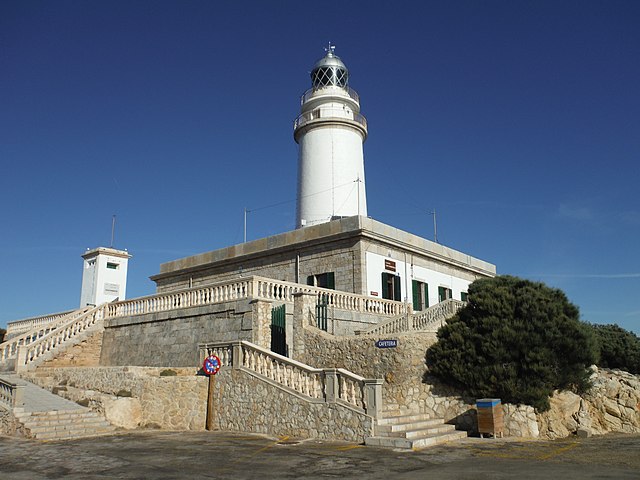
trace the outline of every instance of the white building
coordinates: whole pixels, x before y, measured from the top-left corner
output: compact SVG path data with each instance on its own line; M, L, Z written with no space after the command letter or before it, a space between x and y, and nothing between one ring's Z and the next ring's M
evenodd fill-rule
M348 86L349 73L345 65L334 53L334 47L330 46L325 57L316 62L311 72L312 87L301 97L301 113L294 123L294 139L299 144L298 195L296 228L330 221L335 219L359 215L367 216L363 150L363 144L367 136L367 125L365 117L360 114L359 95Z
M84 260L80 306L96 305L117 300L124 300L126 296L126 288L128 259L132 257L127 251L112 249L114 248L99 247L85 252L82 256Z

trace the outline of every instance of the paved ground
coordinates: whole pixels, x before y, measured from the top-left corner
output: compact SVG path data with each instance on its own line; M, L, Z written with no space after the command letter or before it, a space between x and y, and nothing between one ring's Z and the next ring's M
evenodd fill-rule
M332 478L387 479L514 479L640 479L640 435L613 435L588 439L570 439L552 442L544 441L519 442L510 440L469 438L459 443L415 452L405 452L373 448L347 443L308 441L298 443L291 439L272 439L267 437L214 432L169 432L148 431L89 439L44 443L0 436L0 476L3 480L56 478L73 479L181 479L185 478L228 479L322 479Z

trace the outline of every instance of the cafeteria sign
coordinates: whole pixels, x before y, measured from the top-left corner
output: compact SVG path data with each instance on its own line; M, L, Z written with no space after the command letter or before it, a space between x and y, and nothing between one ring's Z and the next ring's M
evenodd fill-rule
M381 348L393 348L397 347L398 343L398 341L394 339L392 340L380 340L376 341L376 347Z

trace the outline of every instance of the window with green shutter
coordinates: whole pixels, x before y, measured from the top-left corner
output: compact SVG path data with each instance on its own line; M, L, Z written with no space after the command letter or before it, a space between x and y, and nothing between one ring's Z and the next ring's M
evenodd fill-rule
M448 299L452 298L452 291L451 289L446 287L442 286L438 287L438 294L439 302L442 302Z
M464 302L466 302L468 297L468 293L466 292L461 292L461 300Z
M400 277L383 271L382 276L382 298L392 300L401 301L401 286Z
M326 272L326 273L315 275L311 275L307 277L307 284L313 286L330 289L335 289L335 272Z
M429 307L428 294L428 284L416 280L412 280L413 307L413 311L419 311L424 310Z

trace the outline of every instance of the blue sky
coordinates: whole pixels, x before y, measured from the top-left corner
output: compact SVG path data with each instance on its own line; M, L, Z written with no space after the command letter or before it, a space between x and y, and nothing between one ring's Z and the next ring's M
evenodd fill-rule
M243 209L247 207L249 240L287 231L294 227L297 153L291 123L299 112L299 96L310 86L309 71L330 40L349 69L370 129L365 151L368 212L372 218L433 239L432 209L437 209L438 239L443 244L496 264L499 273L518 275L563 289L587 322L616 323L640 334L640 201L638 196L640 139L640 1L466 1L374 2L54 1L3 1L0 5L0 326L16 319L74 308L79 305L83 250L110 244L112 215L118 215L114 247L131 251L128 298L152 294L160 263L243 241Z

